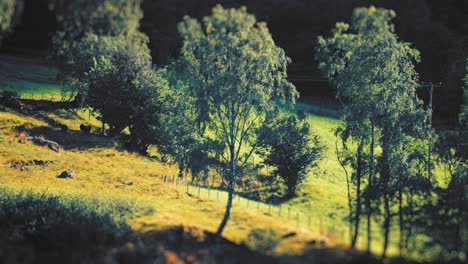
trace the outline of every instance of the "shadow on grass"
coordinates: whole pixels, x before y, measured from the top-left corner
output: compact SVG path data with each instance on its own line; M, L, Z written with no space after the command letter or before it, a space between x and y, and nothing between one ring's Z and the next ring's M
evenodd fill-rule
M75 111L67 110L59 109L61 110L54 111L54 114L61 118L65 119L74 120L78 119L81 120L85 121L85 119L78 115Z
M96 263L102 263L102 255L103 251L120 245L121 241L128 240L134 235L127 221L136 215L146 215L154 212L154 208L141 206L133 200L85 197L66 194L51 194L28 191L22 191L1 187L0 192L0 263L82 263L89 259L97 259Z
M383 260L364 253L344 248L327 248L325 244L315 240L307 241L303 254L293 255L286 253L279 255L272 255L269 249L273 249L278 243L267 244L270 235L276 232L258 232L242 244L237 244L198 227L177 226L161 230L153 229L151 225L144 226L141 232L133 231L127 223L129 219L139 215L146 215L154 213L154 209L140 206L136 201L106 198L86 198L68 195L54 195L0 188L0 263L156 263L301 263L322 264L387 263L391 264L416 263L400 258L395 258ZM279 234L275 239L286 241L297 234L292 233L285 235Z
M55 129L49 126L34 127L26 125L21 125L16 128L18 133L25 132L29 135L38 137L42 137L56 142L65 149L84 150L95 148L108 148L115 147L115 143L116 139L112 138L108 138L92 134L87 133L80 131L71 130L63 131ZM117 148L119 151L123 150L123 148Z

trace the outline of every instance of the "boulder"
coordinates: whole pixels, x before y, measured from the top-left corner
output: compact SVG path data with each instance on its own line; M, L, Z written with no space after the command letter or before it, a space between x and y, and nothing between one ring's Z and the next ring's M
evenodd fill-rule
M30 165L42 166L46 166L50 164L52 164L55 162L48 160L38 160L34 159L27 163Z
M49 148L50 149L56 152L59 152L61 148L61 146L57 143L54 141L49 140L33 136L27 136L26 139L33 142L34 143L41 146L48 146Z
M69 170L64 171L58 176L56 177L59 178L65 178L63 179L69 178L73 178L74 174L72 170L71 169L67 169Z

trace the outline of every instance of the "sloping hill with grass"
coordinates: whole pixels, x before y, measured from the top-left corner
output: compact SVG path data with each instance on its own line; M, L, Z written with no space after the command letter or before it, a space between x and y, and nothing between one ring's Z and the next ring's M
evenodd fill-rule
M143 157L125 151L117 140L86 134L80 131L72 130L64 132L48 128L44 121L7 110L0 112L0 129L2 133L0 139L0 183L2 187L2 197L9 197L9 192L24 191L31 191L40 197L44 195L58 197L79 197L76 203L83 204L79 199L89 200L99 205L90 205L98 208L102 206L112 211L115 204L120 205L122 201L133 202L143 209L134 209L124 204L120 206L125 210L139 212L127 217L132 230L142 233L162 232L176 228L186 228L194 230L214 232L223 213L224 202L220 201L201 199L190 193L186 193L185 187L162 183L161 177L177 175L176 167L163 164L158 160ZM294 222L283 218L279 218L272 213L268 213L265 208L245 208L234 206L233 217L226 229L225 237L236 244L243 244L253 230L260 229L266 230L273 229L279 242L274 252L279 256L290 255L300 255L312 245L341 246L342 242L337 239L315 231L297 227ZM19 127L31 130L39 128L45 138L56 133L63 135L53 137L64 148L56 153L45 146L38 146L26 139L26 134L17 132ZM75 174L73 178L65 179L57 177L63 170L71 169ZM63 120L80 123L80 117L72 113ZM75 201L75 198L65 198L70 201ZM15 203L6 199L5 203ZM69 207L77 207L72 203Z
M348 249L345 175L335 157L335 129L341 122L335 118L309 114L308 120L326 148L319 168L311 172L308 180L299 190L299 195L291 200L271 202L268 196L250 200L247 192L236 198L231 218L224 233L223 242L213 236L224 212L226 194L223 190L191 186L187 180L175 181L178 170L176 166L161 162L159 158L148 158L127 151L119 138L101 137L98 132L101 124L85 109L73 110L37 111L33 114L17 112L8 108L0 108L0 220L4 236L0 244L10 245L0 255L0 259L19 259L24 251L30 258L65 260L71 249L77 248L77 258L98 262L117 260L124 263L142 262L149 259L157 259L172 263L179 261L194 263L245 262L276 262L343 263L352 261L369 262L377 260ZM44 98L51 98L61 93L61 88L52 81L55 70L42 66L30 66L31 62L6 61L2 63L2 88L20 92L27 99L42 99L28 94L35 86L34 94L44 94ZM33 143L28 136L34 136L55 141L63 148L58 152ZM62 237L62 233L84 232L84 238L76 245ZM304 103L296 106L308 112L337 115L335 110L312 108ZM5 64L17 64L23 74L14 74ZM80 131L81 123L93 126L91 134ZM58 177L65 170L73 170L73 178ZM85 224L66 231L73 221ZM66 125L68 130L62 131L56 124ZM264 168L260 171L268 177L268 169ZM391 247L390 253L396 254L396 247ZM46 239L47 232L55 234ZM55 248L61 252L54 255ZM19 215L12 218L15 211Z

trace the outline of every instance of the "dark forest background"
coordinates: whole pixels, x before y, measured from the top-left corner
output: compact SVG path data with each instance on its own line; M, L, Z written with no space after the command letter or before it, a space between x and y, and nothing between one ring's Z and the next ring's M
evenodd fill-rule
M328 101L333 100L334 94L326 79L320 77L314 57L317 36L330 34L331 29L337 21L348 21L355 7L372 5L393 9L398 13L395 21L397 33L402 40L412 43L421 53L421 62L417 67L421 82L442 82L442 87L434 90L434 125L440 127L455 126L462 98L462 78L464 74L464 61L468 54L468 0L380 0L375 1L363 0L192 0L144 0L143 5L144 17L140 29L150 37L150 46L155 64L165 65L173 58L177 56L180 45L176 25L184 15L200 18L208 14L212 7L219 3L226 7L237 7L243 5L261 21L266 21L278 46L284 48L288 56L292 58L293 63L288 70L291 81L296 85L302 96L316 98ZM51 48L51 38L57 26L55 15L49 8L47 0L24 0L19 1L12 32L7 36L0 51L6 53L25 53L46 57ZM427 91L421 90L420 96L427 101Z

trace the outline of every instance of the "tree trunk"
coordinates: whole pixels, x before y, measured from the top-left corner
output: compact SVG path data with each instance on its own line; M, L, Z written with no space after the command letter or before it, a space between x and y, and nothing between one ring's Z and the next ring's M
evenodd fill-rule
M371 129L371 136L370 157L369 177L368 184L368 193L366 198L367 224L367 253L370 254L371 248L371 216L372 212L371 207L371 200L370 193L372 190L373 186L372 181L373 183L374 165L374 160L375 138L375 129L374 124L372 124Z
M400 181L399 188L398 198L399 208L399 232L400 230L399 239L399 253L400 257L402 256L403 244L404 239L403 238L403 227L404 223L403 214L403 194L401 182Z
M383 224L384 232L384 240L382 258L386 257L388 247L391 216L390 207L390 196L392 191L389 190L390 186L391 173L390 166L391 148L390 143L390 138L391 136L389 131L387 134L383 135L382 146L382 164L380 173L382 182L381 186L383 194L384 204L384 226Z
M224 229L230 217L230 214L232 206L233 197L234 191L235 177L235 173L236 163L234 153L235 149L233 143L230 147L231 158L230 163L229 183L228 184L228 199L224 216L216 234L219 236L221 236Z
M179 169L178 178L181 178L179 179L183 178L184 165L182 165L182 161L179 165Z
M350 187L350 181L347 169L346 170L345 164L340 157L338 146L338 142L336 139L335 143L336 153L338 161L343 169L345 173L346 178L347 192L348 203L349 217L350 221L349 222L349 233L350 243L354 248L355 241L354 243L352 219L353 219L353 210L351 194Z
M388 247L389 239L389 233L391 218L390 207L389 202L389 198L387 193L385 190L384 197L384 208L385 212L384 217L385 217L384 222L384 240L383 249L382 258L386 258L387 251Z
M291 182L291 180L288 184L287 188L288 190L286 196L287 199L290 199L294 197L296 192L296 184Z
M407 251L409 247L409 241L411 237L412 233L412 228L413 216L412 218L413 212L413 192L410 188L408 200L408 209L407 222L406 224L407 228L405 238L405 247Z
M361 210L361 199L360 195L361 189L361 181L363 172L362 163L362 158L363 142L360 142L357 152L357 168L356 173L357 177L356 204L355 225L353 238L351 246L354 248L356 244L358 237L359 233L359 229Z

